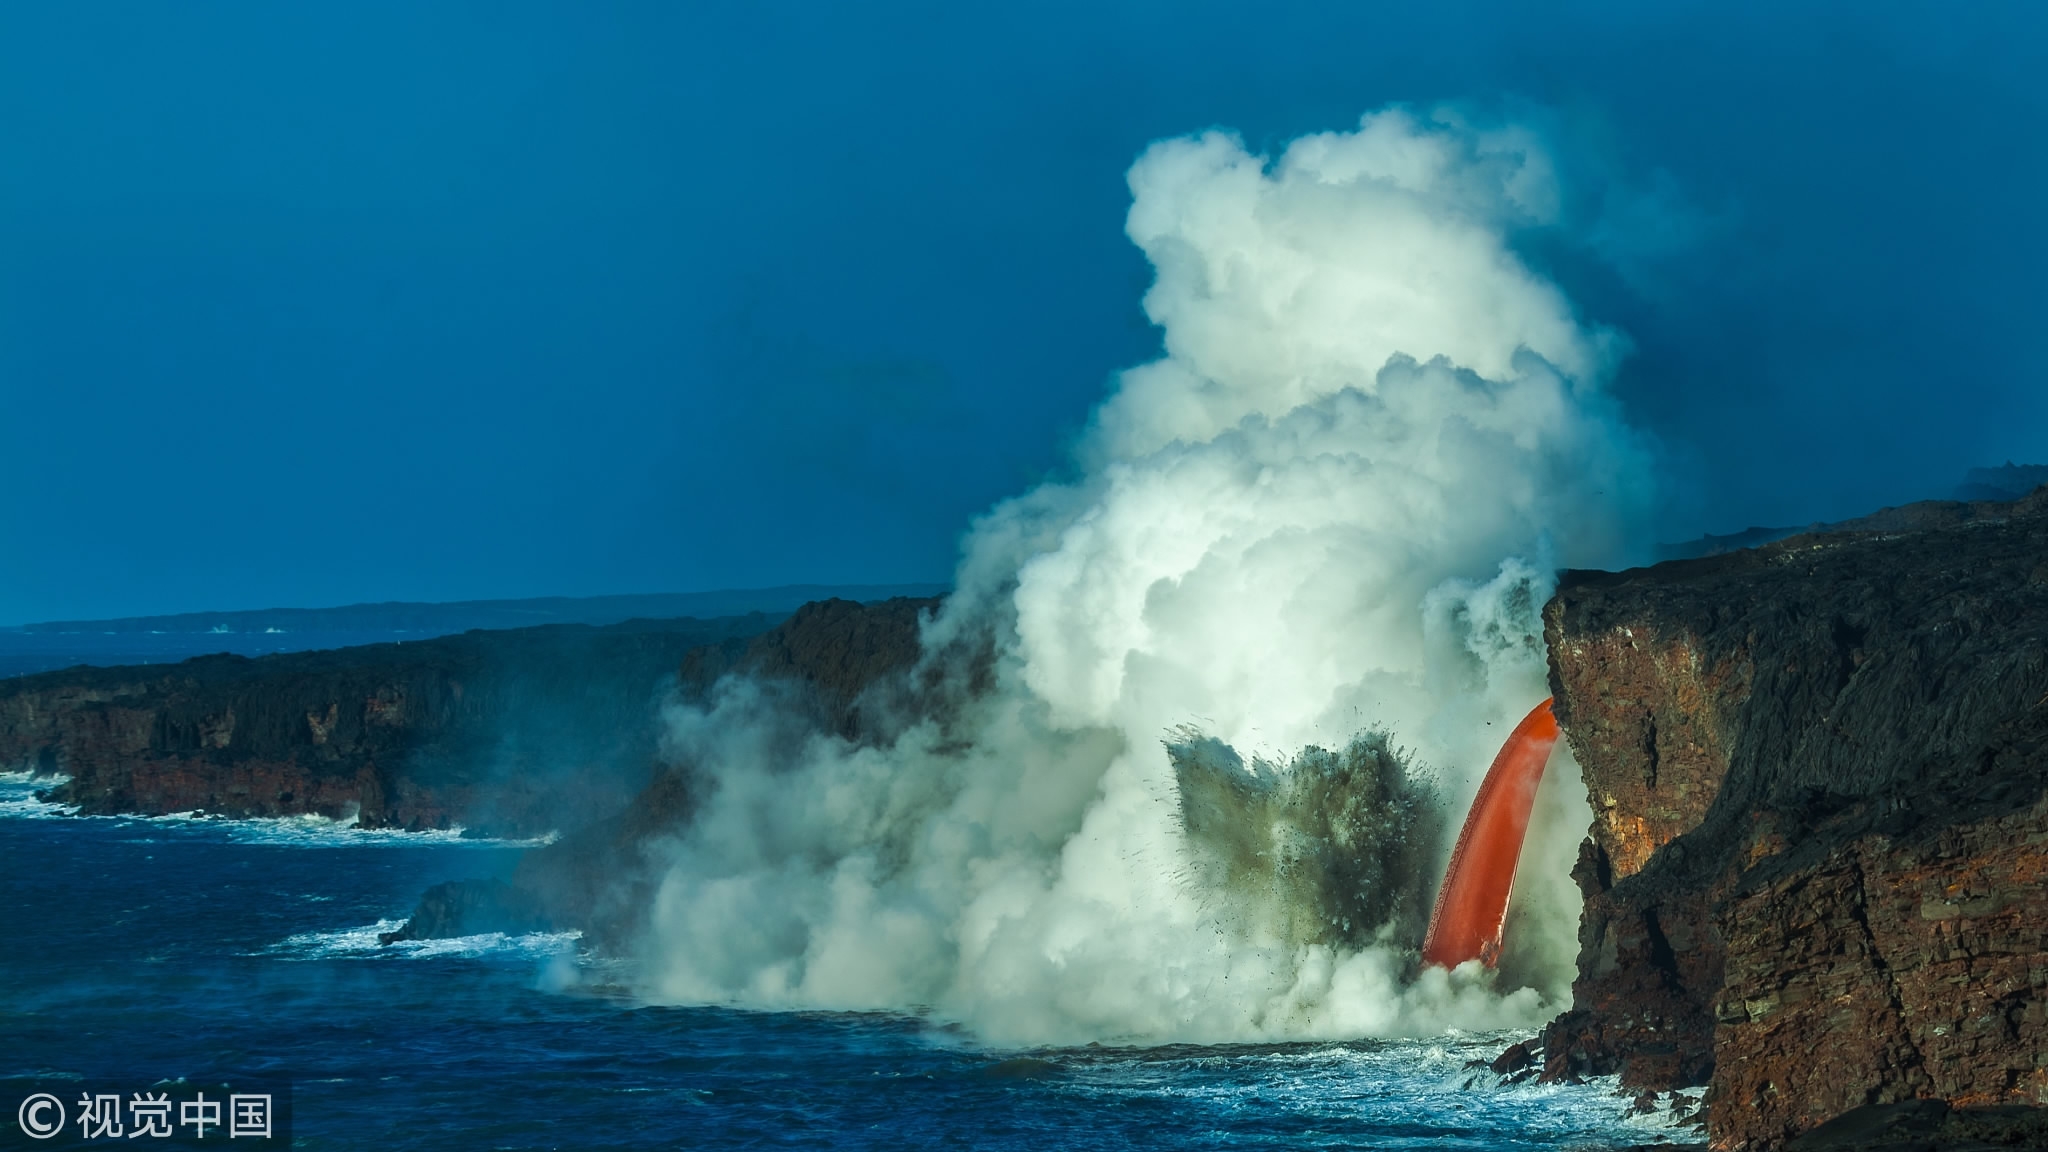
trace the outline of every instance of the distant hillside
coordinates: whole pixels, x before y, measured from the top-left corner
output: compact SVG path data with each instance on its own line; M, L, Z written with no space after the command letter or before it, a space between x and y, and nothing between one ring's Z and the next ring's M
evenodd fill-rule
M760 613L777 620L810 601L836 598L866 603L901 597L923 598L945 592L944 586L931 584L839 586L807 585L694 593L457 602L364 604L332 608L208 612L105 620L57 621L0 629L0 679L84 665L109 666L174 664L196 656L224 652L248 657L391 642L409 642L474 630L498 630L552 624L610 625L632 619L711 619Z
M2048 465L2017 465L2009 461L2001 467L1971 469L1954 494L1955 499L1964 501L2015 500L2027 495L2037 488L2048 483Z
M2048 465L2017 465L2009 461L2002 466L1970 469L1961 484L1954 489L1950 499L1961 503L2007 502L2021 499L2048 482ZM1656 560L1694 559L1722 555L1757 547L1798 534L1826 527L1844 529L1858 522L1849 521L1834 525L1810 524L1773 527L1754 526L1738 532L1722 535L1707 534L1695 540L1657 545Z
M932 597L948 591L944 584L907 584L838 586L806 585L683 593L465 601L441 603L391 602L324 608L297 608L204 612L111 619L40 622L22 626L20 631L32 634L92 633L99 634L155 633L174 634L297 632L395 632L440 635L479 629L502 629L564 623L600 626L636 619L713 618L759 613L788 613L809 602L836 598L864 602L903 597Z

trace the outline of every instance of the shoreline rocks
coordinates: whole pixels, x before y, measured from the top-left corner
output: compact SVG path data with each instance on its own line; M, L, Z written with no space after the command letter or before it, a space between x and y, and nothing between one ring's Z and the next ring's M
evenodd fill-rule
M936 679L914 684L910 675L921 654L919 638L922 617L938 608L938 599L899 598L871 603L831 600L810 603L770 630L694 648L679 658L677 676L679 698L700 701L728 674L751 677L779 694L790 717L814 730L857 741L884 739L895 723L943 712L946 685ZM496 882L460 882L431 891L394 939L428 938L499 929L468 926L531 915L556 930L577 929L592 946L614 954L629 951L644 925L662 870L657 845L686 827L708 786L691 763L660 764L650 781L595 820L523 856L506 888L462 887Z
M556 931L555 921L532 893L499 879L445 881L428 889L407 921L397 930L378 934L379 943L386 945L401 941L454 938L489 933L517 934Z
M70 777L47 796L89 814L160 815L197 810L228 817L324 816L374 827L441 829L455 827L523 837L576 826L614 810L644 785L655 760L655 708L685 651L766 632L777 619L759 614L715 620L636 621L605 627L558 625L262 657L206 656L167 666L87 667L0 680L0 769Z
M1488 1072L1560 1080L1611 1075L1640 1100L1690 1110L1704 1088L1709 1142L1717 1150L2027 1146L2048 1104L2048 488L2015 502L1919 504L1742 550L1617 573L1567 572L1544 615L1556 712L1581 767L1595 818L1573 873L1585 898L1573 1007ZM662 871L655 845L688 822L707 786L691 764L658 764L655 710L671 689L699 699L728 674L772 684L811 729L853 741L883 740L907 719L944 716L951 694L976 691L972 657L933 680L920 662L919 622L937 600L819 601L790 616L541 628L267 658L206 657L168 668L82 669L0 681L0 768L71 775L50 797L91 812L345 815L373 827L484 827L507 834L567 833L524 856L512 878L438 884L390 940L575 928L601 950L631 947Z
M1957 1107L2048 1105L2048 489L2013 503L1915 505L1747 551L1617 573L1567 573L1545 616L1559 718L1581 766L1596 816L1575 873L1586 899L1574 1004L1545 1034L1547 1079L1618 1074L1624 1087L1651 1091L1706 1085L1713 1147L1771 1149L1850 1110L1925 1098Z

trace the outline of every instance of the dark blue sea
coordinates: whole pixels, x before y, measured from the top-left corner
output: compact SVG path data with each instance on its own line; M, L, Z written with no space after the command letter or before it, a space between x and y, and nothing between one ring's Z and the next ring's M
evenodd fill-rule
M939 1022L909 1016L775 1013L640 1004L625 979L564 936L497 936L379 947L375 932L395 926L427 884L510 868L520 845L350 829L322 822L74 817L36 800L25 776L0 776L0 902L8 941L0 949L0 1147L30 1147L15 1122L19 1101L42 1090L66 1102L88 1087L256 1079L289 1085L293 1146L310 1149L525 1149L863 1147L1140 1148L1604 1149L1692 1137L1649 1118L1630 1119L1611 1085L1505 1087L1464 1067L1516 1037L1475 1034L1420 1041L1269 1046L991 1050Z

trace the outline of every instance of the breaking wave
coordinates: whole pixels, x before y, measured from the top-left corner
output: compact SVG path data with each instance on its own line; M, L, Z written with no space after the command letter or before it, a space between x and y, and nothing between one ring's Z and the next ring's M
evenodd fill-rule
M510 934L497 932L442 939L396 941L390 944L380 943L380 934L395 932L406 921L386 919L370 925L332 931L298 933L264 950L262 955L296 959L325 959L344 958L375 959L476 958L496 955L539 960L550 960L573 952L581 936L578 932Z
M1076 449L1077 478L1036 488L989 511L964 539L955 592L924 628L920 682L977 685L875 746L804 730L763 686L733 680L668 713L666 751L709 785L695 821L666 845L644 961L654 999L783 1008L930 1010L998 1043L1226 1041L1418 1035L1537 1024L1569 990L1578 896L1565 876L1588 811L1568 782L1545 788L1517 894L1517 981L1477 969L1419 969L1413 945L1447 849L1446 814L1463 811L1502 736L1547 690L1539 613L1557 569L1623 559L1648 505L1648 454L1602 387L1624 342L1579 320L1561 290L1517 256L1516 236L1561 226L1557 169L1533 130L1394 108L1261 157L1220 131L1155 144L1131 168L1128 232L1157 271L1144 308L1164 334L1164 356L1122 374Z
M311 814L280 817L229 817L197 811L150 816L124 815L82 815L77 807L41 799L37 793L57 787L68 778L59 776L37 776L28 772L0 773L0 818L42 819L59 817L129 822L145 828L174 829L214 835L236 842L303 847L338 847L383 844L399 845L446 844L481 847L537 847L553 842L555 834L525 840L467 837L460 826L443 829L417 830L360 827L354 819L338 820Z

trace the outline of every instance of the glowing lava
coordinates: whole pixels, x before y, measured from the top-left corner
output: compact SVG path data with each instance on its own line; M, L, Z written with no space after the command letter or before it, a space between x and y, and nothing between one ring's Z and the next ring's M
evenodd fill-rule
M1538 786L1560 731L1548 697L1517 724L1493 762L1475 797L1435 903L1423 949L1423 962L1451 967L1477 957L1489 968L1498 964L1506 909Z

